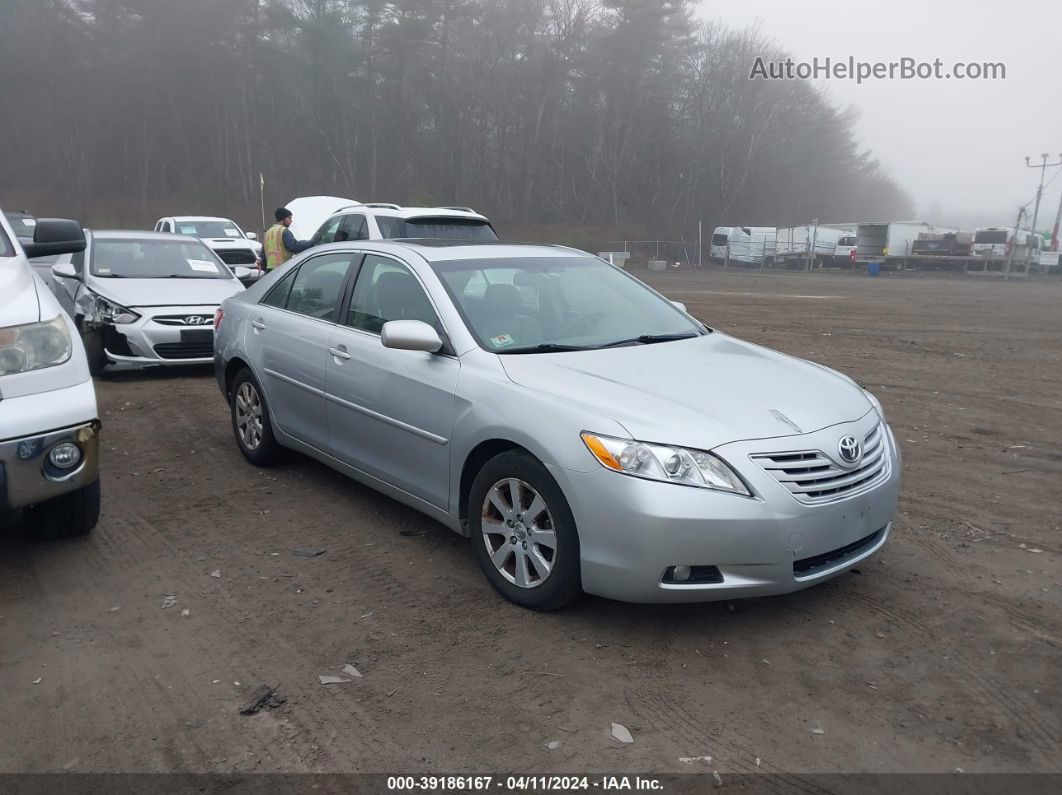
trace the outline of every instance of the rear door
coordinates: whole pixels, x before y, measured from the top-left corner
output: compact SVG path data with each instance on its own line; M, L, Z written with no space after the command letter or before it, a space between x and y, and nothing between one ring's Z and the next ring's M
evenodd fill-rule
M326 368L327 408L333 454L342 461L445 510L449 507L450 436L453 424L454 397L460 365L458 358L446 353L433 354L384 348L379 333L388 320L417 319L430 323L446 338L434 308L420 281L406 264L395 259L369 253L361 264L345 316L332 332Z
M334 327L336 312L354 261L361 256L350 252L330 252L307 259L277 283L250 314L245 343L249 355L256 364L269 405L276 423L285 433L324 452L330 449L325 403L325 367L330 336Z

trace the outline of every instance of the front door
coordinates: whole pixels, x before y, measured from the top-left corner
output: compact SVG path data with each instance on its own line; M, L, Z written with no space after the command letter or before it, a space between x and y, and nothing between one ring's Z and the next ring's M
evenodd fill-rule
M336 309L353 259L357 256L350 252L336 252L307 259L275 285L251 313L246 331L245 346L252 361L256 362L263 389L275 422L285 433L324 452L329 452L329 436L325 405L325 367L330 336L334 327Z
M420 319L442 330L434 310L420 282L406 265L390 258L367 253L359 271L346 316L334 327L329 345L326 380L328 418L333 454L348 464L377 477L444 510L448 509L450 453L450 436L453 424L454 396L460 365L455 356L384 348L379 334L385 321L403 319Z

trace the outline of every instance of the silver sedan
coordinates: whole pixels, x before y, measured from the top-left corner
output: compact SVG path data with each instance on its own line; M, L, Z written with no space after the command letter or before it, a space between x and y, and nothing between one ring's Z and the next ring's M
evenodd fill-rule
M286 447L305 453L470 537L481 569L503 597L532 609L557 609L584 592L635 602L686 602L787 593L843 573L882 547L889 535L899 493L900 453L877 399L836 371L741 341L710 328L622 270L581 251L555 246L360 241L316 247L224 302L215 319L215 370L230 409L237 446L254 465L271 465Z

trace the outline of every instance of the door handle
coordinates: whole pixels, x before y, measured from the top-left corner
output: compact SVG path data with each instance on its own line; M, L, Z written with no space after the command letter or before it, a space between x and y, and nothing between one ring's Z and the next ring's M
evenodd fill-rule
M264 322L261 319L251 320L250 325L257 331L264 330L265 326Z
M352 356L346 351L344 346L339 346L337 347L329 347L327 352L337 359L349 360Z

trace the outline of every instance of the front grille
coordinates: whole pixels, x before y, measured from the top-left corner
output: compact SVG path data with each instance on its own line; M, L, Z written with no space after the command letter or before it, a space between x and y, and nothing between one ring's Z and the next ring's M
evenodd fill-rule
M154 350L161 358L170 359L186 359L213 358L213 344L212 340L205 341L168 343L161 343L154 346Z
M817 504L835 501L866 490L887 477L890 466L883 424L879 423L864 437L862 457L857 466L850 468L841 467L820 451L809 451L756 454L751 458L802 502L810 504Z
M213 322L213 314L194 314L184 315L171 315L155 316L151 319L155 322L162 325L210 328Z
M882 538L886 528L882 528L874 533L845 546L822 554L794 561L793 566L794 577L806 577L833 566L844 560L855 557L864 550L875 544Z
M229 250L215 250L215 252L227 265L254 265L257 259L255 253L248 249L233 249Z

